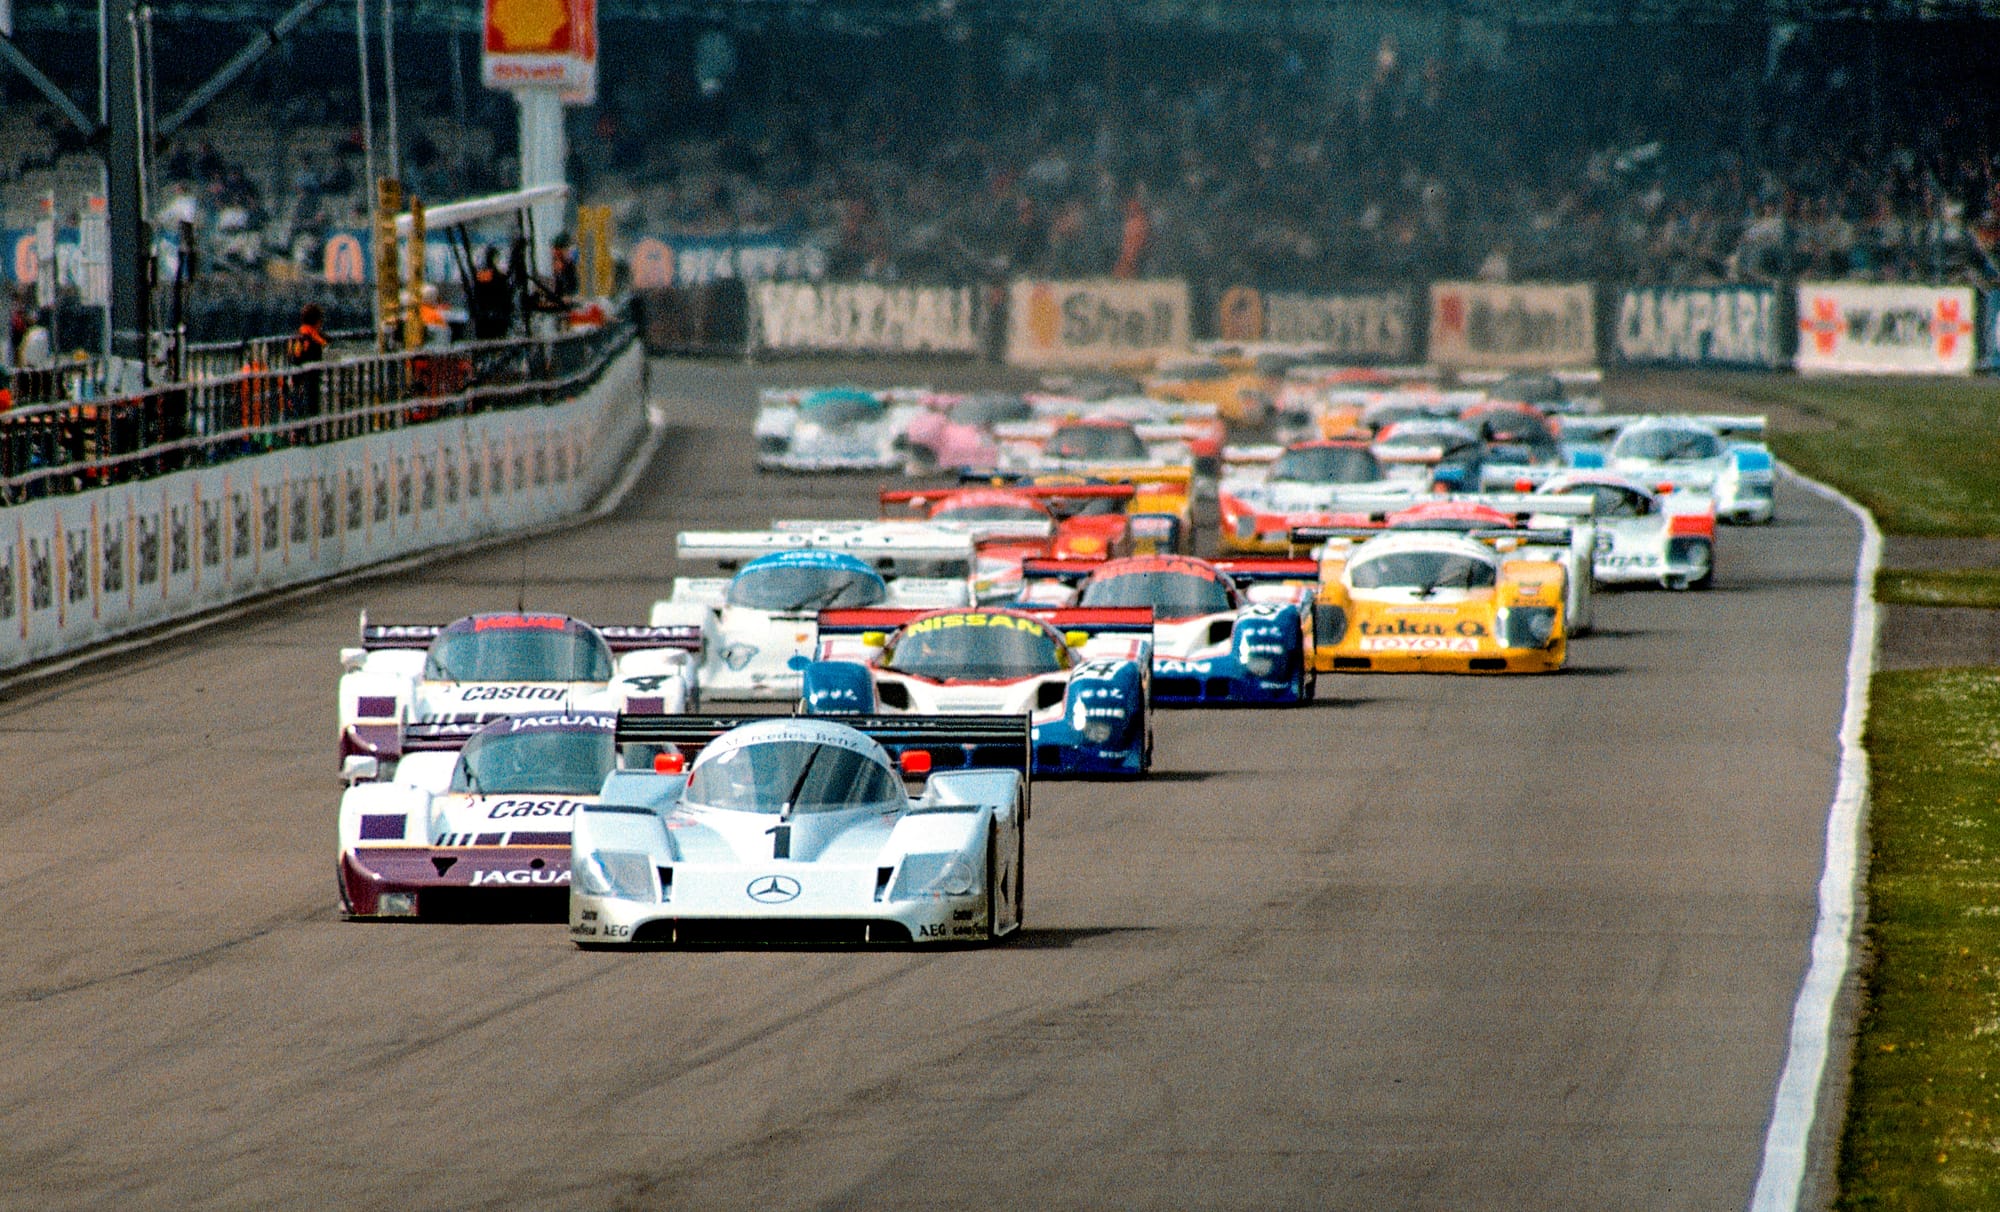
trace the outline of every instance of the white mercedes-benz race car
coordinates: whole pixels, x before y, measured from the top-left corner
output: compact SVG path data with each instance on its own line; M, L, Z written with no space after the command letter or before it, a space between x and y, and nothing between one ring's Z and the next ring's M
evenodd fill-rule
M617 771L576 819L571 858L569 933L579 947L751 943L968 943L998 940L1021 928L1025 825L1030 813L1028 726L1024 717L847 717L841 721L807 718L625 716L618 721L618 742L664 747L652 773ZM905 780L923 779L922 792L912 798Z
M1612 473L1577 471L1551 479L1537 492L1555 497L1592 496L1596 502L1596 542L1593 560L1593 576L1601 584L1655 584L1674 589L1707 589L1713 581L1716 520L1713 498L1693 492L1654 493L1639 481Z
M445 745L404 757L392 780L358 783L343 794L338 822L338 875L343 914L349 918L558 919L564 912L570 875L570 839L579 811L593 803L614 762L613 714L552 714L505 717L478 728L457 751Z
M1601 452L1585 445L1571 452L1569 462L1577 470L1605 470L1655 487L1713 497L1715 517L1725 521L1758 524L1770 522L1774 515L1774 460L1762 439L1766 419L1761 416L1694 416L1658 415L1621 418L1601 417L1590 419L1598 427L1616 426L1615 432ZM1566 445L1571 428L1565 425Z
M694 667L690 655L699 650L701 631L692 626L593 626L559 613L490 613L467 616L448 624L371 625L365 611L360 618L361 646L341 650L342 675L338 686L339 756L343 779L352 782L389 776L404 753L441 744L453 749L482 725L497 718L522 714L614 712L620 709L681 711L692 701Z
M874 606L945 608L972 604L976 543L973 535L918 522L781 522L768 532L681 532L676 543L681 560L705 561L735 572L732 577L676 577L669 598L655 603L650 618L654 626L691 631L699 637L698 692L703 702L794 701L799 698L803 669L817 651L819 611L832 608Z
M894 471L902 469L908 457L904 435L910 420L922 411L928 389L908 388L874 390L846 387L831 387L802 390L767 390L761 393L759 410L754 425L758 468L793 472Z

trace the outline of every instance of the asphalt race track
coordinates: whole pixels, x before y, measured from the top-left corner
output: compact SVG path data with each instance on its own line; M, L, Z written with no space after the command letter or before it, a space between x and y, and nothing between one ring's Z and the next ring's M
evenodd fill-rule
M0 697L0 1205L9 1208L1242 1208L1729 1208L1747 1200L1811 930L1841 709L1857 526L1813 494L1781 484L1777 525L1725 531L1712 593L1606 593L1567 673L1541 678L1323 677L1317 706L1288 712L1162 713L1156 777L1140 783L1040 783L1028 835L1027 934L991 950L579 953L557 925L356 925L338 920L334 884L336 654L364 605L380 621L429 621L513 605L524 568L527 605L638 623L669 577L672 532L686 526L871 511L875 481L760 478L751 469L748 410L755 382L910 381L921 372L819 362L760 368L654 367L674 428L621 511L607 521L277 607ZM990 381L1002 371L944 366L931 382Z

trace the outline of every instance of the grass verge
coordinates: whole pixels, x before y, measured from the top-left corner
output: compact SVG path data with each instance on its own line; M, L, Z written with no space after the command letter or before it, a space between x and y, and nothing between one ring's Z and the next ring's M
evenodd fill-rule
M1879 602L1904 605L2000 608L2000 568L1969 568L1944 570L1881 570L1876 578L1875 595Z
M1868 744L1873 779L1870 812L1871 857L1868 880L1870 962L1839 1168L1839 1209L2000 1208L2000 668L1882 672L1873 679Z

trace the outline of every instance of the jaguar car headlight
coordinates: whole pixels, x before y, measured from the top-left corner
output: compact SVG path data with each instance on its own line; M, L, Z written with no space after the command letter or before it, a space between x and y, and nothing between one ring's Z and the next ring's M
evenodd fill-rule
M723 661L732 672L740 671L749 664L759 651L756 646L742 643L728 645L723 652Z
M655 897L651 856L640 852L596 851L574 861L572 868L573 883L592 895L613 896L622 899L652 901Z

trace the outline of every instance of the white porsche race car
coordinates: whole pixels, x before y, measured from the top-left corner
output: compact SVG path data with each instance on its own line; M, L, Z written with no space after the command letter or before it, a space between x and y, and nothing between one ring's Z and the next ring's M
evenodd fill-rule
M802 390L765 390L760 397L760 408L754 424L758 468L794 472L901 470L908 456L904 434L911 419L921 412L928 390L917 388L870 390L844 386Z
M1593 576L1601 584L1655 584L1674 589L1707 589L1712 583L1715 555L1716 517L1713 498L1692 492L1655 493L1637 480L1605 472L1577 471L1552 478L1535 494L1566 498L1588 495L1595 499L1596 542L1593 559Z
M872 606L945 608L972 604L976 541L972 535L919 522L781 522L768 532L682 532L676 542L680 559L706 561L736 572L730 577L676 577L669 598L655 603L650 616L654 626L692 631L699 638L698 691L703 702L794 701L799 697L803 670L817 651L819 612L825 609Z
M620 709L681 711L692 701L694 668L690 654L700 650L700 628L676 625L595 627L559 613L492 613L471 615L448 624L371 625L365 611L360 618L361 646L340 651L343 674L338 685L339 757L344 781L352 782L390 776L404 753L440 746L453 749L490 720L521 714L614 712Z
M1762 439L1766 420L1761 416L1655 416L1590 419L1598 427L1616 426L1616 432L1601 452L1584 446L1572 451L1568 462L1578 470L1605 470L1654 486L1712 497L1715 516L1725 521L1759 524L1770 522L1774 515L1774 460Z
M605 782L600 799L577 817L571 856L569 934L580 947L752 943L965 943L998 940L1021 929L1025 824L1030 816L1029 733L1024 717L847 717L841 721L805 718L625 716L617 723L619 743L671 747L650 772L615 772ZM922 778L922 792L912 798L904 782Z

